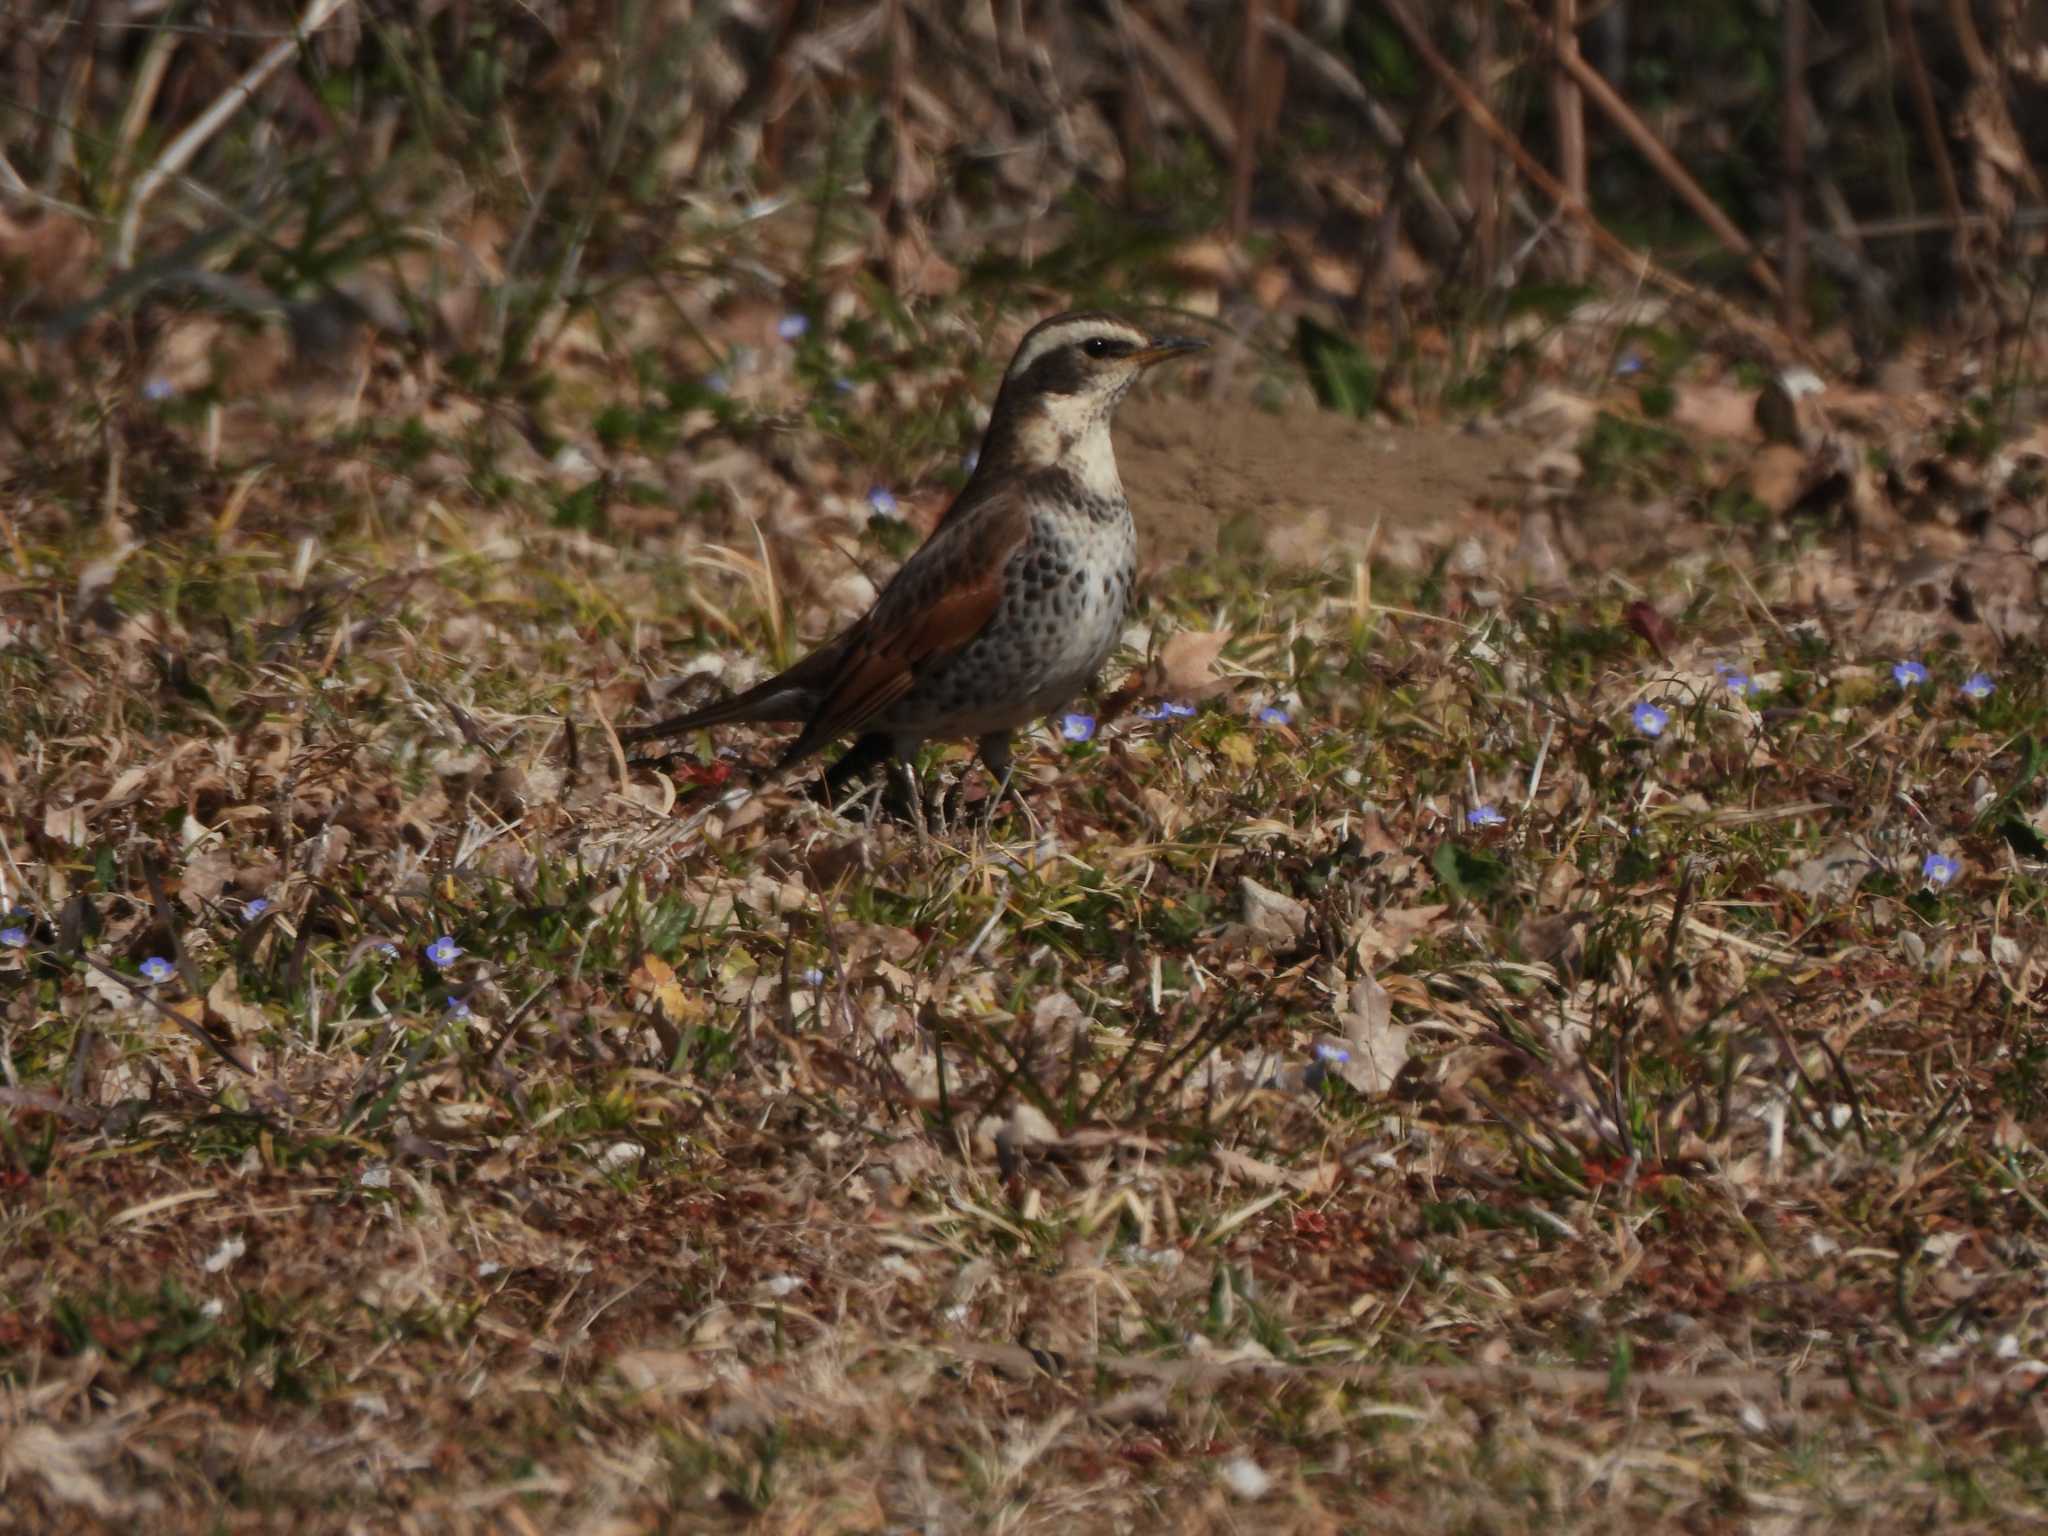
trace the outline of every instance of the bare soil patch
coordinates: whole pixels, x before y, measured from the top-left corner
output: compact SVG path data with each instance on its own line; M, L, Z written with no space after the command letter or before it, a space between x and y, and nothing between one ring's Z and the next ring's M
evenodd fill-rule
M1327 541L1362 547L1374 526L1423 530L1442 525L1483 499L1501 499L1508 478L1533 450L1531 440L1513 433L1483 436L1450 421L1391 425L1363 421L1301 403L1275 413L1243 400L1206 401L1164 397L1130 402L1118 418L1118 461L1142 531L1146 560L1158 566L1180 565L1235 547L1263 548L1275 557L1312 563ZM1311 537L1289 542L1286 530L1302 530Z

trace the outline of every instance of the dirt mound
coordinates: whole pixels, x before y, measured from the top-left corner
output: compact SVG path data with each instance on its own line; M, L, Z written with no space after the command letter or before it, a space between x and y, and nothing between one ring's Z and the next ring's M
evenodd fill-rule
M1166 566L1225 552L1260 550L1286 563L1317 563L1330 544L1360 546L1377 519L1385 528L1423 529L1448 524L1482 498L1500 500L1509 487L1505 477L1533 451L1528 439L1512 434L1480 436L1448 422L1387 427L1306 406L1273 413L1244 402L1164 398L1132 401L1119 413L1117 459L1136 514L1148 564Z

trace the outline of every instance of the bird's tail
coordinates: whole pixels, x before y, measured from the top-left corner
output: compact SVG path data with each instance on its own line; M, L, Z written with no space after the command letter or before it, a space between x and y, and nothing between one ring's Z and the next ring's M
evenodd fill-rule
M791 683L786 675L779 675L728 699L662 720L617 731L619 741L626 745L685 734L697 729L733 723L800 723L808 718L813 700L808 690Z

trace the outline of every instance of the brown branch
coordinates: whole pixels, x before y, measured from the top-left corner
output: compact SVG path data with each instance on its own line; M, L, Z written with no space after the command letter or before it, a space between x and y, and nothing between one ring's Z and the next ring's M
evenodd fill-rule
M1120 7L1121 19L1131 39L1158 69L1169 89L1223 159L1235 160L1238 135L1231 114L1213 80L1167 39L1154 24L1132 6Z
M1948 219L1959 232L1965 227L1966 216L1953 163L1949 154L1911 14L1910 0L1891 0L1893 36L1900 53L1927 153L1932 161Z
M2008 83L2002 61L2009 56L2010 38L2002 38L1997 59L1985 46L1977 30L1968 0L1947 0L1947 12L1960 49L1972 75L1996 100L2005 126L2011 133L2013 150L2017 158L2017 174L2029 196L2038 199L2044 194L2041 180L2026 152L2024 140L2012 123L2007 95Z
M1559 65L1552 77L1552 105L1561 178L1571 201L1581 209L1587 205L1587 157L1582 93L1563 56L1578 56L1576 0L1553 0L1555 33L1560 49ZM1584 229L1575 221L1568 230L1565 239L1567 275L1574 282L1583 282L1588 274L1591 251Z
M1971 74L1980 79L1990 78L1996 74L1995 66L1977 31L1968 0L1947 0L1945 8L1959 49Z
M1506 0L1552 56L1583 89L1595 106L1608 116L1680 198L1699 216L1731 252L1743 258L1751 275L1770 296L1779 297L1781 290L1778 277L1745 234L1734 224L1663 143L1598 72L1573 49L1566 49L1551 26L1533 9L1528 0Z
M1782 41L1782 153L1783 249L1781 254L1782 292L1780 298L1780 319L1788 333L1801 334L1805 329L1804 305L1806 251L1804 205L1806 118L1804 80L1806 70L1808 17L1806 0L1785 0Z
M1699 308L1722 323L1797 356L1819 370L1829 367L1811 348L1767 322L1673 274L1607 230L1586 207L1573 203L1566 188L1517 141L1467 87L1463 79L1435 48L1424 29L1408 11L1405 0L1379 0L1383 10L1395 22L1423 62L1512 159L1525 178L1569 216L1581 222L1598 250L1630 274L1652 284L1675 298Z
M1459 146L1462 181L1471 216L1471 238L1482 285L1492 281L1497 269L1499 245L1497 166L1492 137L1470 116L1462 126ZM1475 0L1473 7L1474 26L1469 70L1475 97L1491 111L1495 62L1494 6L1491 0Z
M1230 228L1233 241L1242 242L1248 232L1252 184L1259 134L1258 91L1261 57L1265 47L1264 23L1266 0L1244 0L1244 30L1241 43L1236 155L1234 160Z
M1329 50L1277 16L1266 17L1266 29L1295 58L1305 63L1323 80L1358 108L1374 134L1393 154L1392 166L1417 204L1427 215L1433 237L1443 246L1452 246L1463 236L1459 224L1412 153L1428 111L1413 114L1410 128L1404 130L1386 106L1375 100L1348 65Z
M759 111L763 116L761 142L757 160L772 171L779 171L781 152L781 120L776 108L782 102L798 37L816 24L821 0L781 0L771 36L764 43L760 63L750 72L742 90L708 130L696 161L701 166L723 147L737 126Z

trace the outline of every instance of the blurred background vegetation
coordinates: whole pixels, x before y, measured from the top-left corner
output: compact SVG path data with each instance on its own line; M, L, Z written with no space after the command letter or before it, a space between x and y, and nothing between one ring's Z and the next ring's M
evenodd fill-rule
M280 338L303 366L370 334L481 393L521 393L571 323L634 330L611 306L627 292L659 295L645 324L701 343L700 372L716 374L720 323L750 303L810 313L842 291L902 345L921 306L1152 297L1210 314L1241 334L1281 311L1309 321L1291 340L1311 365L1345 347L1397 364L1419 329L1461 330L1527 308L1645 284L1765 318L1764 350L1810 335L1842 366L1874 369L1907 333L1929 327L1982 342L2027 326L2040 273L2048 146L2048 9L2020 0L1717 0L1683 7L1621 0L546 0L517 5L471 0L16 0L0 19L0 316L16 338L33 334L139 367L165 314L204 310ZM1598 238L1559 209L1549 177L1584 191ZM1343 368L1323 367L1324 392L1346 390Z

